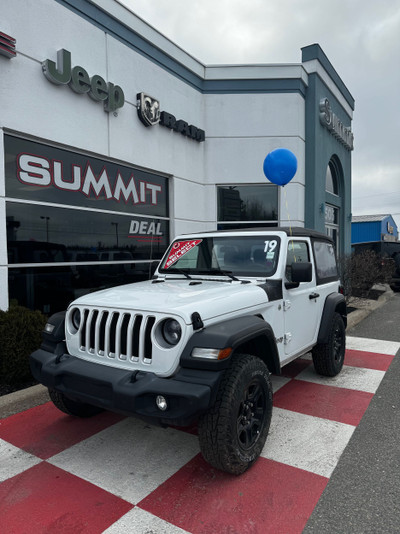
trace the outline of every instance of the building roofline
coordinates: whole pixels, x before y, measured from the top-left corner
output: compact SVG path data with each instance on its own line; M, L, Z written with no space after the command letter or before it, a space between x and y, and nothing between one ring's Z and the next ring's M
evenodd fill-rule
M118 0L56 0L59 4L75 13L143 56L152 61L195 89L205 94L232 93L297 93L305 97L308 84L307 70L302 63L296 64L258 64L236 65L206 65L184 50L125 6ZM315 57L319 61L335 83L339 85L340 93L347 89L319 45L311 45L303 48L303 62Z

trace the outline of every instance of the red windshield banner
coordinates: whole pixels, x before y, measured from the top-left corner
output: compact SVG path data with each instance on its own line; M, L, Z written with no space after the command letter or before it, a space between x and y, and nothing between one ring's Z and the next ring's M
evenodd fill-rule
M167 259L163 267L167 269L193 248L202 242L202 239L196 239L194 240L178 241L173 244Z

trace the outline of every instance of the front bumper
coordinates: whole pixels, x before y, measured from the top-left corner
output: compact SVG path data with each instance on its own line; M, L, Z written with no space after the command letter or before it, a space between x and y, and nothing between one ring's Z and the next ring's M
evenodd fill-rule
M136 415L152 420L156 423L184 426L188 425L205 412L214 404L217 391L223 372L193 369L182 369L172 378L161 378L152 373L123 370L82 360L67 354L57 355L42 348L30 355L31 370L35 379L49 388L54 389L74 400L127 415ZM168 408L164 411L158 409L155 400L159 394L167 398Z
M390 283L390 287L395 291L399 291L400 289L400 276L393 276Z

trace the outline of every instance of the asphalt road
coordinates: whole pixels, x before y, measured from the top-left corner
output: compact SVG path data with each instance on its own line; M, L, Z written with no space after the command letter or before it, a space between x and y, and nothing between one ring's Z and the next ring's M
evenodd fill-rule
M371 533L400 533L400 394L399 390L400 376L400 351L398 351L360 423L356 429L337 466L323 494L304 529L303 534L316 533L364 534ZM393 298L359 324L347 332L351 336L400 342L400 294L396 294Z

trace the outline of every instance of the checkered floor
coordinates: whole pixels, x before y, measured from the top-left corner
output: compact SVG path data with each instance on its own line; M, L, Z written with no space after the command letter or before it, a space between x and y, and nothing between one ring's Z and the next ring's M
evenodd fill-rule
M251 469L241 476L235 477L214 470L201 458L195 428L183 429L153 427L133 418L124 418L111 413L103 413L89 420L76 419L62 414L50 402L0 421L0 531L9 534L42 533L176 534L180 533L231 534L301 533L322 493L342 453L369 404L400 345L397 343L349 337L347 341L346 365L339 376L332 379L316 376L310 359L301 359L284 368L284 376L273 377L274 409L271 430L261 457Z

